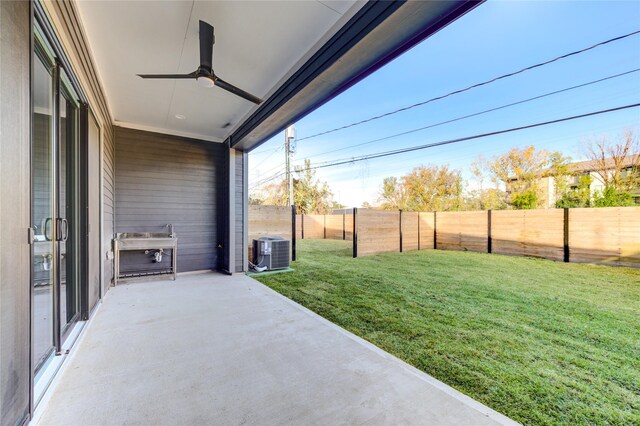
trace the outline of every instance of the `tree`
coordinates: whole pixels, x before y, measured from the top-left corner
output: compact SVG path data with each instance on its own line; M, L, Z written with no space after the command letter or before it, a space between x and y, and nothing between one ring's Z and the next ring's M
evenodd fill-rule
M288 205L289 197L287 190L286 180L282 179L271 183L266 186L263 191L264 197L263 195L262 204L265 205L280 206L284 206Z
M549 155L549 169L547 172L547 176L552 176L554 179L554 200L559 200L570 188L570 179L573 173L572 173L570 164L571 158L563 155L559 152L551 152Z
M488 188L484 189L479 189L467 191L464 198L464 205L463 210L495 210L506 209L507 205L505 201L505 192L498 188Z
M342 206L333 200L333 194L326 182L321 182L315 178L315 171L311 167L310 160L306 159L303 167L297 167L294 171L293 183L294 197L294 203L297 208L297 213L302 214L325 214L334 209L342 208ZM265 205L273 205L284 206L288 205L289 197L287 190L286 180L282 179L266 186L262 196L254 195L250 197Z
M382 187L380 193L380 197L381 207L385 210L391 210L406 209L407 201L406 193L404 185L401 180L396 177L388 177L383 179Z
M262 205L264 204L264 200L261 193L253 192L249 194L248 201L249 205Z
M466 204L469 210L477 210L502 209L506 208L506 193L498 187L499 181L495 179L488 179L486 175L489 173L489 162L484 156L480 155L471 165L471 171L478 185L478 189L469 191ZM493 182L487 182L488 180Z
M514 148L499 156L494 157L488 164L488 168L496 182L500 182L505 186L507 197L506 201L515 208L524 209L536 208L543 196L540 179L544 177L552 177L561 183L568 174L568 163L569 159L558 152L549 152L545 150L538 150L532 145L525 148Z
M442 166L422 166L414 168L410 173L403 178L408 200L407 205L408 210L415 211L437 211L460 210L463 204L462 194L463 190L463 185L460 170L452 170L446 165Z
M305 159L304 166L295 168L295 176L293 180L294 196L294 203L297 207L298 214L325 214L336 208L341 208L341 206L333 200L333 194L326 182L321 182L315 178L316 172L311 168L311 164L309 159Z
M414 168L411 172L399 179L395 177L384 178L380 194L381 208L388 210L400 209L412 211L434 211L459 210L463 207L462 188L462 178L459 170L452 170L447 166L422 166Z
M603 183L605 191L611 187L617 192L628 192L638 188L640 185L640 143L638 139L631 130L626 130L618 143L613 143L608 140L606 136L588 142L585 149L587 158L592 162L592 166L599 179ZM608 194L614 194L610 190Z

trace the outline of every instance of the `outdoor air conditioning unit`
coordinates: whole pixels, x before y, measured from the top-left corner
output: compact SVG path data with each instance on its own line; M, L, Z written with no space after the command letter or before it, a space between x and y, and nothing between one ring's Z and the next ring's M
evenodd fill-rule
M253 263L257 268L261 268L265 267L269 270L288 268L290 260L290 244L289 240L279 237L261 237L261 238L253 240Z

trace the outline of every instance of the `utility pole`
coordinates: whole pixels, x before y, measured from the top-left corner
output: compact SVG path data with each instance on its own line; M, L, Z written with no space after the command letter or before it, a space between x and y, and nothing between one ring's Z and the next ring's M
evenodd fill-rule
M291 206L294 204L293 197L293 178L291 170L291 157L295 150L295 125L290 125L285 132L285 145L286 167L286 181L288 196L288 205Z

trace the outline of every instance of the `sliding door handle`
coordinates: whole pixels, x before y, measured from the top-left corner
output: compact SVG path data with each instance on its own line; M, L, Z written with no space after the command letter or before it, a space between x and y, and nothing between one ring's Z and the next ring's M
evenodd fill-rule
M43 232L45 237L46 241L52 241L51 228L52 219L53 218L49 217L45 219Z
M68 238L68 223L67 219L61 218L56 218L55 240L61 242L65 242Z
M55 237L55 241L62 241L62 219L60 218L56 218L55 221L55 231L54 233Z
M61 230L62 236L61 241L66 242L68 238L69 231L68 229L69 227L67 219L61 219L62 224L62 228Z

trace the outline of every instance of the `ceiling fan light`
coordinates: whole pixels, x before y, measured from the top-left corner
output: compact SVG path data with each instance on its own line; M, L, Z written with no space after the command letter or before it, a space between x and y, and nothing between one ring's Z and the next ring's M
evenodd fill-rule
M196 79L199 85L206 88L210 88L214 86L214 82L211 78L204 76L198 76Z

